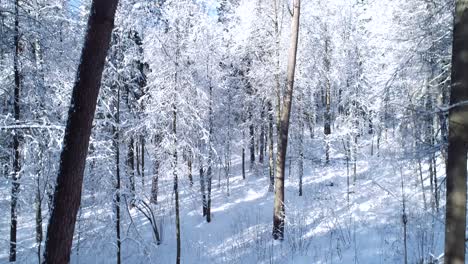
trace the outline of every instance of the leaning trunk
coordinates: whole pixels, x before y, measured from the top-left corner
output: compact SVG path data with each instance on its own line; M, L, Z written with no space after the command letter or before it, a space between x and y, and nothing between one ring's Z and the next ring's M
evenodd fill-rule
M44 258L46 263L69 263L74 230L77 214L80 204L83 176L91 131L105 60L111 37L118 0L98 1L94 0L92 4L88 25L88 31L86 36L76 80L73 90L63 144L64 148L61 153L59 171L54 196L52 211L48 226Z
M284 236L285 207L284 204L284 182L285 166L288 137L289 123L292 101L297 50L298 41L300 8L300 0L294 0L294 8L291 43L288 60L287 77L286 92L283 101L283 108L281 112L281 117L279 121L280 127L280 133L278 137L278 149L276 169L275 192L273 226L273 238L282 240Z

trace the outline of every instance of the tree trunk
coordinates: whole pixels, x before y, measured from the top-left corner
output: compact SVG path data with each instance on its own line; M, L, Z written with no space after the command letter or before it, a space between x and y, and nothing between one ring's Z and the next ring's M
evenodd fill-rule
M178 154L177 149L178 145L177 130L177 94L178 82L179 60L180 52L179 47L176 47L175 62L174 88L175 92L173 95L172 103L173 117L173 123L172 125L174 142L173 161L173 186L175 205L175 217L176 239L176 264L180 264L181 258L181 243L180 220L179 198L178 183ZM176 22L176 29L177 45L179 45L179 31L178 22Z
M249 128L249 137L250 145L249 143L250 155L250 170L252 173L255 163L255 131L254 127L253 122L252 112L250 110L249 115L249 119L250 123Z
M189 172L188 176L190 185L190 187L193 187L193 178L192 159L193 159L191 150L188 150L187 158L188 174Z
M450 102L451 108L449 112L449 122L448 155L446 172L447 178L446 180L447 192L445 240L445 250L444 263L459 264L465 263L465 245L467 188L466 184L467 178L467 159L468 105L465 103L461 105L459 104L468 100L468 62L466 55L468 52L468 0L456 0L456 6L453 33L452 60L452 79Z
M120 87L117 87L117 96L115 101L116 107L116 112L114 117L116 126L113 126L113 142L115 153L115 162L116 176L114 200L114 207L116 220L115 220L117 252L117 264L121 264L121 231L120 224L121 220L120 209L120 201L121 199L120 194L121 188L120 165L120 146L119 148L120 140L120 127L119 129L120 123Z
M40 181L42 166L40 166L36 173L37 174L36 185L37 183L35 202L36 215L35 219L36 225L36 237L37 249L38 263L41 263L41 247L43 239L42 217L42 198L41 194ZM40 153L39 156L39 160L42 160L42 153Z
M127 173L129 181L130 187L129 185L130 193L131 206L134 206L135 192L136 188L135 183L135 159L134 142L134 138L135 137L131 136L128 144L127 161Z
M140 162L140 143L137 136L137 139L135 141L135 149L134 147L136 154L135 164L136 166L136 175L139 177L141 177Z
M268 105L269 124L268 133L268 139L269 159L269 176L270 180L269 187L269 192L273 192L274 188L274 153L273 132L273 110L271 102L269 100Z
M144 188L145 182L145 139L142 135L141 140L141 169L142 185Z
M13 137L13 153L14 151L13 162L12 187L11 192L11 214L10 237L10 249L9 262L16 262L17 225L17 204L20 187L20 183L19 183L21 167L20 160L20 138L19 131L15 130ZM19 37L20 39L19 30L19 0L15 0L15 12L14 43L15 47L14 60L14 80L15 84L14 91L14 113L15 123L19 123L20 117L20 77L19 58L20 48Z
M275 190L273 225L273 238L283 240L284 236L285 207L284 204L284 177L289 127L289 123L292 101L296 60L298 42L299 28L300 4L300 0L294 0L294 9L292 25L292 29L291 44L289 52L287 72L287 80L285 97L283 99L283 108L281 112L281 119L279 120L280 128L280 133L278 136L278 149L276 169Z
M246 179L245 168L245 149L243 146L242 151L242 176L244 180Z
M80 206L81 192L86 159L88 151L89 141L101 80L102 74L114 24L114 18L118 0L96 1L92 3L85 41L78 70L76 81L73 89L71 101L60 160L59 171L54 196L53 207L48 227L44 258L44 263L69 263L74 230L77 213Z
M201 155L199 157L199 170L200 184L200 188L202 196L202 209L203 217L205 217L207 213L207 209L206 192L206 181L205 177L204 172Z
M326 107L324 117L324 129L326 149L326 164L328 164L330 159L329 155L330 148L328 140L328 137L331 133L331 91L330 82L328 74L330 73L330 69L329 46L329 40L327 26L325 29L325 53L324 57L325 75L326 73L325 80L326 78L325 87L325 103Z
M156 204L157 204L158 196L158 189L159 171L159 162L155 159L154 163L153 172L152 182L151 189L151 203Z
M151 190L151 197L150 202L154 204L157 204L158 196L158 188L159 172L160 162L159 162L157 153L155 153L154 161L153 166L153 172ZM162 141L162 137L160 135L156 135L154 139L154 143L155 149L157 149Z
M262 106L261 117L261 126L260 139L260 143L259 159L259 163L263 165L264 159L265 139L265 127L263 123L264 122L265 114L264 108Z
M177 254L176 259L176 264L179 264L181 259L181 241L180 224L179 201L178 181L177 164L177 136L176 130L177 118L177 112L176 107L174 102L173 107L174 111L173 112L173 122L174 146L174 152L173 157L174 161L173 168L173 178L174 182L173 185L173 189L175 197L175 211L176 217L175 215L176 235L176 250Z
M208 159L207 180L207 205L206 218L208 223L211 222L211 198L212 178L212 155L213 157L212 151L213 145L212 147L213 133L213 100L212 87L210 83L209 92L209 130Z
M304 156L304 125L303 105L302 96L303 98L302 94L299 99L300 99L298 103L300 104L299 109L299 120L298 118L299 126L299 133L298 137L299 151L298 167L299 185L299 196L302 196L303 192L303 188Z

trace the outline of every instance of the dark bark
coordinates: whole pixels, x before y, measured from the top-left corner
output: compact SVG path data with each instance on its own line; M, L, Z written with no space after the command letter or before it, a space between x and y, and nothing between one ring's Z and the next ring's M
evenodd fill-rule
M157 204L158 198L158 190L159 172L159 162L155 159L153 167L153 173L151 189L151 203L156 204Z
M330 69L329 46L329 42L330 42L328 34L327 28L325 28L325 53L324 62L325 72L328 76L325 76L326 81L325 82L325 107L326 107L324 115L324 129L326 149L326 164L328 164L330 159L329 154L330 148L328 140L328 137L331 133L331 91L330 82L328 74L330 73Z
M160 162L158 159L158 155L155 153L154 161L153 166L153 173L151 189L151 197L150 202L154 204L157 204L158 196L158 190L159 172ZM156 135L154 141L154 145L156 150L157 150L162 141L162 137L160 135Z
M242 176L244 180L246 179L245 166L245 148L242 148Z
M93 1L88 22L88 28L82 53L75 84L73 90L60 160L59 172L54 194L53 207L48 227L44 258L44 263L69 263L72 243L77 213L80 206L81 192L86 159L88 151L89 141L104 65L111 37L118 0L108 0L106 1Z
M212 146L213 136L213 94L212 87L210 84L209 93L210 98L209 105L209 130L208 159L207 180L207 205L206 218L208 223L211 222L211 199L212 177L212 172L213 160L212 162L213 154Z
M141 177L140 162L140 145L138 139L135 142L135 149L136 157L135 161L136 169L136 175L139 177Z
M180 225L179 202L178 180L177 165L177 161L178 157L177 150L176 145L177 147L177 128L177 109L174 102L173 107L173 127L174 141L175 139L174 146L175 148L173 156L174 161L173 168L173 178L174 182L173 185L173 189L175 197L175 211L176 217L175 215L176 235L176 250L177 254L176 259L176 264L179 264L181 259L181 240Z
M145 139L142 135L141 140L141 171L142 185L144 188L145 182Z
M10 249L9 262L16 262L17 225L17 204L20 187L20 183L19 182L21 166L20 161L20 138L19 131L14 131L13 140L13 153L14 151L13 162L12 187L11 192L11 215L10 238ZM15 84L14 91L14 113L15 123L18 123L20 119L20 79L19 58L20 48L19 37L20 39L19 30L19 0L15 0L15 12L14 43L15 47L14 60L14 80Z
M176 264L180 264L181 260L181 244L180 215L179 202L178 179L178 154L177 147L178 143L177 132L177 101L176 92L173 95L172 107L173 113L173 118L172 129L174 141L173 164L173 186L175 205L175 217L176 239ZM177 93L179 64L178 60L180 55L180 51L177 46L175 60L174 89ZM179 32L178 23L177 21L176 28L177 44L179 44Z
M42 217L42 200L40 184L40 176L41 178L40 172L42 168L39 168L37 172L37 185L35 201L36 217L35 216L36 228L36 242L38 247L37 252L38 259L38 263L41 263L41 247L43 239Z
M446 173L447 177L446 182L447 191L445 239L445 250L444 263L459 264L465 263L465 250L466 210L467 188L466 184L467 178L467 152L468 130L468 106L465 101L468 101L468 59L466 55L468 52L468 0L457 0L455 13L453 33L451 91L450 102L451 108L449 114L448 155Z
M252 171L253 168L255 164L255 131L252 118L252 112L249 112L249 119L250 123L249 128L249 138L250 144L249 142L250 158L250 170Z
M278 149L276 169L275 190L273 225L273 232L272 234L274 239L284 239L284 225L285 217L284 194L284 180L286 156L288 139L289 125L290 116L292 101L294 82L299 30L300 4L300 0L295 0L293 4L294 6L294 12L293 14L291 44L288 59L287 78L286 91L283 100L283 107L281 113L281 117L279 121L280 128L278 138Z
M134 140L135 139L131 135L128 145L127 160L127 173L129 181L130 186L129 187L130 191L130 195L131 205L132 207L134 205L135 191L135 162Z
M262 110L261 115L261 121L262 123L260 128L261 130L260 134L260 138L259 149L260 147L259 156L259 163L262 164L263 164L264 160L265 140L265 127L263 123L264 121L265 116L265 112L263 108Z
M120 121L120 88L117 88L117 95L115 105L116 103L116 112L114 117L116 126L113 126L113 143L115 151L115 166L116 172L114 201L115 217L116 217L115 224L116 231L117 253L117 264L121 264L121 229L120 225L121 219L120 209L121 201L120 193L121 189L120 164L120 149L119 145L120 141L120 133L119 129Z
M202 209L203 217L205 217L207 213L207 206L206 189L206 185L205 187L206 181L204 171L202 163L201 157L200 155L199 164L199 170L200 184L202 199Z
M189 179L190 187L193 187L194 182L193 181L193 160L192 153L189 149L187 156L187 163L189 172L188 177Z

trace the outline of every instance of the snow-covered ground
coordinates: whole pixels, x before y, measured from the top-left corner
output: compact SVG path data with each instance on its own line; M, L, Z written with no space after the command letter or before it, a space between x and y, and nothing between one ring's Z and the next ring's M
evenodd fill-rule
M181 211L182 263L402 263L404 259L404 251L402 214L404 197L408 223L407 247L409 263L418 263L424 257L427 262L431 255L441 255L443 243L443 208L435 215L423 208L421 188L417 172L411 161L398 161L375 155L360 155L357 166L357 180L353 186L351 166L349 203L347 192L347 169L343 154L334 151L329 165L309 159L305 161L304 196L298 197L298 180L294 161L291 170L287 170L285 191L287 223L284 242L274 241L271 236L274 194L268 191L267 169L258 167L247 173L247 179L243 180L240 174L240 158L234 160L234 174L230 179L229 196L223 171L215 170L213 185L212 212L212 222L207 224L202 216L201 199L199 192L198 175L194 175L195 184L191 188L186 177L180 178L181 192L180 199ZM122 234L123 240L122 257L123 263L175 263L175 231L172 188L172 178L161 179L159 204L153 207L162 239L161 245L156 244L149 221L136 209L123 209ZM75 230L76 238L73 250L72 263L115 263L115 238L112 206L111 201L100 201L99 191L92 195L85 191L82 210ZM37 263L37 247L35 243L34 213L31 206L23 204L19 211L18 258L19 263ZM0 263L6 263L8 259L9 217L9 185L3 181L0 192L2 212L0 222ZM429 179L425 179L426 196L429 197ZM150 183L146 183L144 191L149 192Z

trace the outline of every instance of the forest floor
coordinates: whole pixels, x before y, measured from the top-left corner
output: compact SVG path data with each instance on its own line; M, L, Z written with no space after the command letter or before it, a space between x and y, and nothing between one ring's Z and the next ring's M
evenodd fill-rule
M404 263L403 199L407 216L407 249L409 263L419 263L423 258L426 264L431 255L441 255L443 243L443 207L435 214L424 208L419 177L411 162L388 159L372 155L361 155L356 167L356 181L353 185L353 167L349 168L349 178L344 156L332 148L331 162L326 165L311 154L306 155L302 197L298 196L298 181L295 163L287 170L285 196L286 215L285 240L281 242L271 239L274 194L268 191L268 171L259 167L248 172L246 181L240 174L240 159L233 160L233 174L230 178L229 196L227 190L227 182L222 169L215 169L212 198L212 223L207 223L202 216L201 198L197 173L194 176L194 185L190 187L188 179L182 177L180 184L182 263L373 263ZM123 209L122 230L123 243L122 254L123 263L172 263L176 260L172 178L161 178L159 203L153 208L163 243L156 245L149 221L136 209ZM101 201L99 193L84 192L83 206L75 232L76 240L73 247L72 263L115 263L115 238L112 205L111 201ZM34 213L24 200L19 212L18 263L38 263L35 236ZM0 205L3 212L0 216L0 264L8 261L9 216L9 185L4 180L0 187ZM429 201L429 180L426 176L425 183L426 200ZM347 187L348 179L350 183L349 201ZM150 184L146 183L144 189L149 192Z

